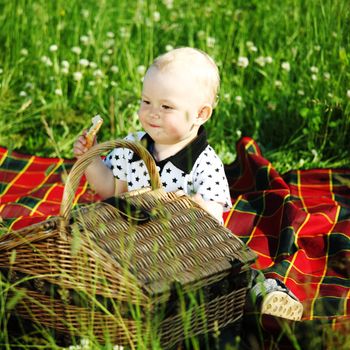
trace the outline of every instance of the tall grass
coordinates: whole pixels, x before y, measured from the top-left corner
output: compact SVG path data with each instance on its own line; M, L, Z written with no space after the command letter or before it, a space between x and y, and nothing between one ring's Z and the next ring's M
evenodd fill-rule
M204 50L214 57L220 67L222 83L219 102L215 115L209 122L210 140L227 163L234 157L234 143L242 135L252 136L259 142L267 155L281 171L296 167L339 166L348 165L349 113L349 39L346 29L349 25L350 3L344 0L234 1L117 1L24 1L1 2L0 65L1 70L0 111L2 122L0 128L0 144L26 152L44 155L72 156L72 143L81 129L88 126L91 118L97 112L103 114L107 121L99 139L121 138L129 131L139 128L136 114L144 70L154 57L172 47L190 45ZM47 121L57 142L55 148L42 121Z
M350 113L350 50L348 30L350 22L350 2L346 0L239 0L233 1L143 0L57 1L35 0L0 1L0 145L38 155L72 157L72 144L82 129L89 126L91 117L98 112L104 116L105 122L99 136L100 140L123 137L129 132L139 129L137 112L144 70L156 56L172 47L193 46L208 52L219 65L222 81L218 107L208 124L210 141L226 163L232 161L235 155L234 143L243 135L251 136L259 143L265 154L280 171L298 168L349 166ZM0 285L0 299L0 344L8 344L8 308L17 301L6 297L11 286L2 281ZM54 337L43 329L37 329L33 334L39 334L44 346L57 347ZM329 344L349 346L349 339L333 338L331 328L325 336ZM16 344L29 349L33 341L33 337L18 339ZM310 348L318 349L320 337L315 336L315 345L310 344Z

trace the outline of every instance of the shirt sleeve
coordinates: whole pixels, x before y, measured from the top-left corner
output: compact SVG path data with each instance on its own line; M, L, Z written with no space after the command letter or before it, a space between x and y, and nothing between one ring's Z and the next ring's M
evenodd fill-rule
M216 154L213 149L209 148L209 151L204 151L200 158L196 168L193 174L193 183L194 191L202 196L205 201L213 201L222 204L224 211L228 211L232 205L228 182L225 173L223 164L219 157Z
M133 151L129 149L125 148L115 148L105 157L104 162L106 166L112 170L114 177L120 180L124 181L128 181L128 174L130 170L130 161L133 156ZM144 134L143 132L139 132L135 134L130 134L124 138L124 140L133 141L141 138Z

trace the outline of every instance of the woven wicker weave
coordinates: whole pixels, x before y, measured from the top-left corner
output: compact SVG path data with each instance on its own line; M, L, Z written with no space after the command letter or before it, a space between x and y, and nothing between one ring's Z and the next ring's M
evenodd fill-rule
M188 337L207 332L241 320L250 274L248 266L255 258L254 254L239 240L187 196L164 192L154 161L147 150L137 143L118 140L103 143L92 148L76 163L68 177L62 202L60 215L18 231L14 231L0 237L0 268L10 281L16 282L16 290L23 290L23 297L16 306L15 312L21 316L61 332L76 335L93 334L101 343L107 339L115 344L137 347L140 343L145 347L158 342L163 348L167 348ZM129 148L140 155L144 161L150 174L151 188L125 193L119 197L133 211L126 211L103 202L83 206L72 211L76 189L84 171L93 158L115 147ZM139 211L148 214L146 218L141 215Z

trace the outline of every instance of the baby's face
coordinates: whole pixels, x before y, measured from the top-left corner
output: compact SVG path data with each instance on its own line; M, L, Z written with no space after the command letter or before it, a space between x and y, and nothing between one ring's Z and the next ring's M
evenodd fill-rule
M144 79L141 104L138 113L140 121L144 129L152 138L157 143L171 145L186 140L191 141L197 134L199 127L202 123L198 117L203 102L199 93L200 88L193 78L181 72L177 72L165 70L160 70L152 66L148 71Z

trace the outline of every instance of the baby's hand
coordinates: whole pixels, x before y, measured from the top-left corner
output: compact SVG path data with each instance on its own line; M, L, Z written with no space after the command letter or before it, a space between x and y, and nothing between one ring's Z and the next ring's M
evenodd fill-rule
M96 116L92 118L92 125L89 130L85 130L82 135L80 135L74 144L73 151L75 157L78 158L82 156L89 149L94 145L97 144L96 137L96 135L100 128L103 122L103 119L98 115L96 115Z
M87 141L86 136L88 132L88 130L85 130L82 135L79 136L75 142L73 147L73 151L74 155L76 158L80 158L83 154L87 152L89 148L87 146ZM96 136L93 141L93 145L94 145L98 142L96 142Z

